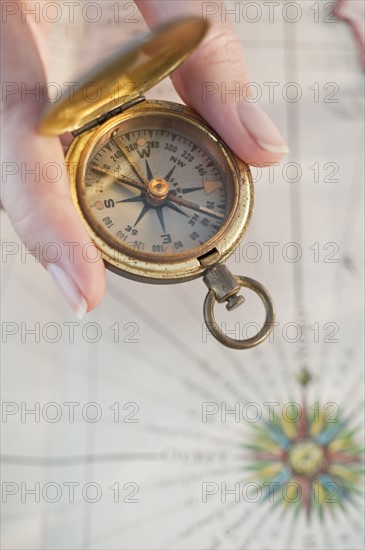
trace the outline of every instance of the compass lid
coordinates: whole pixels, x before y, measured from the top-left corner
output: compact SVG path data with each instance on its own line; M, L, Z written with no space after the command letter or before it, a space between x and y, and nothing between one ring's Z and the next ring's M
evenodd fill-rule
M156 29L115 53L100 65L80 79L76 86L65 91L59 99L47 107L42 116L40 130L43 134L52 135L58 135L83 128L112 110L122 106L138 98L172 72L188 57L204 36L209 25L200 18L190 17L170 22Z

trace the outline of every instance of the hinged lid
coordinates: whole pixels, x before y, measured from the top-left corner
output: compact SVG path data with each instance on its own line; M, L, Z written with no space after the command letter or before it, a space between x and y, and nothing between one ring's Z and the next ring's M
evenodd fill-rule
M107 112L125 104L137 98L159 82L174 70L188 57L204 36L208 27L207 23L198 18L190 17L171 22L160 27L118 51L95 69L84 76L72 90L66 90L57 101L49 105L43 114L39 130L46 135L58 135L79 129L83 127Z

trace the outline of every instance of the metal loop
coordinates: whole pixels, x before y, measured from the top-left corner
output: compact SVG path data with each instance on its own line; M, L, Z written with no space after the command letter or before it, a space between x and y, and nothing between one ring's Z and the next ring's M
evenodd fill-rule
M215 319L214 312L214 306L216 301L216 297L213 290L209 290L205 300L203 309L204 313L204 318L209 330L215 338L225 346L235 349L247 349L258 345L268 336L272 329L275 317L274 307L270 296L265 287L255 280L248 277L238 276L234 276L241 287L245 287L254 291L260 298L265 308L266 316L264 324L258 334L253 337L243 340L237 340L226 335L219 327Z

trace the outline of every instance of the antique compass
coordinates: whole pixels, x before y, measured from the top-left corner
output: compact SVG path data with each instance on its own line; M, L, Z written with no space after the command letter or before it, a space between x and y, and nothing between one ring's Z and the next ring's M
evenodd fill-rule
M270 332L274 319L273 306L269 295L262 285L250 278L232 275L223 263L238 245L249 224L253 205L253 188L249 167L236 157L197 113L190 108L171 102L145 100L143 94L179 66L204 37L208 25L198 18L188 18L164 25L116 54L103 65L85 76L72 91L68 90L45 111L41 123L42 134L55 135L72 132L75 137L66 155L73 202L92 240L98 248L107 267L118 274L139 281L151 283L177 283L201 276L209 289L204 305L204 315L208 328L221 343L236 349L249 348L262 342ZM245 299L238 294L240 287L246 287L257 293L265 307L266 318L262 328L254 337L244 340L236 340L224 334L215 319L213 310L215 302L225 302L228 311L241 304Z

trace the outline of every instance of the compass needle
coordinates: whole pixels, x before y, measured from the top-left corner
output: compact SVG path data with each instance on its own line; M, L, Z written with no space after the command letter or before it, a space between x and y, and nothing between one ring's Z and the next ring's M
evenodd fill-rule
M209 208L193 203L184 199L181 199L175 196L170 196L169 199L170 201L180 205L198 212L204 213L206 215L213 217L217 219L224 219L224 214L219 213L214 211Z
M116 146L126 159L129 165L140 180L146 187L148 185L148 181L142 171L139 165L134 160L131 154L123 144L121 141L120 137L115 137L113 141Z
M98 172L98 173L106 175L113 179L114 182L117 183L129 185L138 189L145 190L146 186L145 185L130 178L126 176L118 174L117 176L115 172L114 172L109 169L104 168L98 165L93 165L93 170Z

